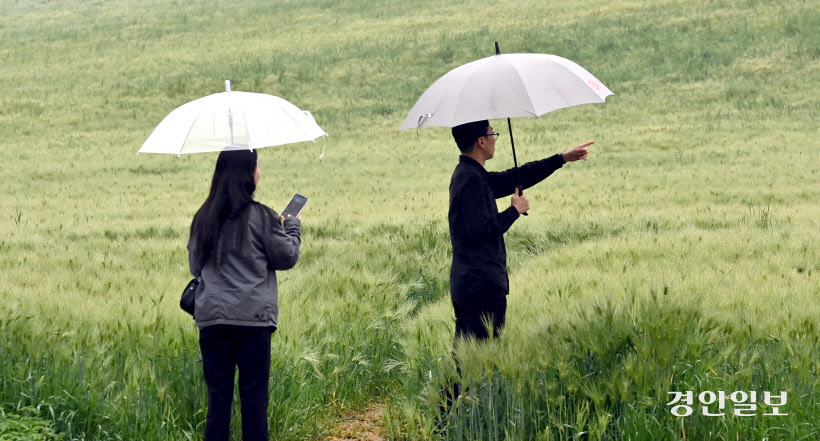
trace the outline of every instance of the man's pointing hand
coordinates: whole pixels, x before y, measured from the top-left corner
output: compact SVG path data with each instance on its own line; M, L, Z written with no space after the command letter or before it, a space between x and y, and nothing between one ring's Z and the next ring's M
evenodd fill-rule
M573 148L572 150L562 153L563 158L567 162L573 162L579 160L587 160L588 151L587 146L594 144L594 141L589 141Z

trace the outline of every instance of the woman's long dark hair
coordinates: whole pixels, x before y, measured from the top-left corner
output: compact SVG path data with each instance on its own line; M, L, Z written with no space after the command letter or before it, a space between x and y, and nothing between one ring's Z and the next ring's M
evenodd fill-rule
M257 154L256 150L221 151L217 160L209 194L206 200L194 216L191 226L190 234L194 240L200 266L203 266L215 251L221 234L229 234L235 237L244 233L241 228L230 232L221 230L228 220L242 216L247 217L248 210L244 210L253 202L253 194L256 188L254 180L254 175L257 165Z

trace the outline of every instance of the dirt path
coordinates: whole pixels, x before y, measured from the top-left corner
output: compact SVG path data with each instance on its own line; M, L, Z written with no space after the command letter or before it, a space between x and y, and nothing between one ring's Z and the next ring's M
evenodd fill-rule
M330 436L325 441L385 441L386 437L382 435L381 418L381 408L378 406L374 406L362 412L352 412L342 419L332 431Z

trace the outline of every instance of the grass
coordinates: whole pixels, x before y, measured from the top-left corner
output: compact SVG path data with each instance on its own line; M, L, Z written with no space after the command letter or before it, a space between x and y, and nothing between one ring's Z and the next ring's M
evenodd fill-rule
M812 303L817 286L803 283L805 272L781 260L784 248L800 251L811 241L784 233L728 246L721 231L708 231L661 233L639 231L622 237L601 239L582 247L584 252L567 252L564 246L529 259L525 269L516 270L508 315L518 320L509 323L501 340L485 345L472 345L457 352L463 360L463 379L469 390L456 405L446 439L569 439L585 431L590 439L682 439L681 426L693 439L740 437L744 439L809 439L817 436L816 355L820 347L814 323L815 310L794 307ZM389 415L395 435L410 431L412 439L430 437L441 386L453 372L447 353L451 345L451 317L444 311L430 311L413 319L405 336L406 362L397 365L403 374L403 397ZM671 391L784 390L796 399L789 402L790 417L753 419L692 417L680 419L670 415L667 392ZM553 267L577 269L571 274L562 274ZM752 236L758 230L752 226L740 229ZM709 262L693 268L684 263L693 261ZM408 412L417 421L406 425Z
M62 435L57 435L54 431L52 425L47 421L29 415L40 413L35 409L22 409L24 415L10 414L0 409L0 440L5 441L58 441L64 438Z
M455 146L444 128L396 134L399 125L421 92L448 69L491 54L496 40L504 51L561 54L587 68L617 94L604 105L577 107L514 122L519 160L535 160L594 138L590 161L571 164L529 192L533 215L516 223L506 237L512 289L507 329L501 340L460 350L469 391L451 416L448 439L810 439L818 437L818 236L818 101L811 92L820 85L820 15L809 1L579 2L426 2L424 7L398 1L152 2L0 2L0 74L5 84L0 100L0 186L0 334L0 405L17 413L28 407L68 439L200 439L204 422L205 395L195 329L176 303L187 279L185 243L190 219L206 194L215 156L133 155L161 119L178 105L221 90L227 78L234 89L278 95L311 112L330 137L327 155L320 160L321 142L261 150L262 176L256 198L279 210L296 191L309 196L300 264L280 276L281 326L273 338L270 416L272 439L307 439L325 435L338 415L385 401L385 427L393 439L431 439L438 391L451 375L452 311L448 300L450 251L446 217L447 187L456 159ZM788 390L787 417L724 418L672 417L666 404L669 390ZM512 163L503 134L490 170L506 169Z

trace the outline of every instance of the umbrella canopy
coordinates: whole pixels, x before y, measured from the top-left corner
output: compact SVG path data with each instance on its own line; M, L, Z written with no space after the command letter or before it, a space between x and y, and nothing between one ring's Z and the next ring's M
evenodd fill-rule
M180 106L164 118L145 142L138 153L155 153L180 154L245 149L252 149L312 140L327 135L317 124L312 115L281 98L265 94L230 91L230 82L226 80L226 92L210 95Z
M542 54L498 54L457 67L440 78L425 91L408 114L399 131L427 126L451 127L474 121L516 117L537 117L554 110L582 104L595 103L604 103L607 96L614 94L590 73L576 63L558 56Z

